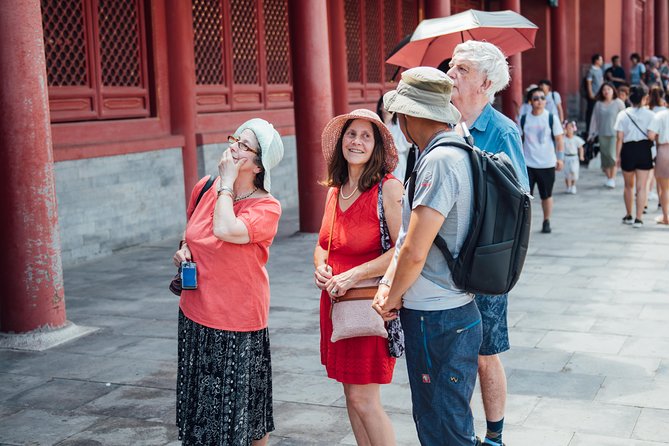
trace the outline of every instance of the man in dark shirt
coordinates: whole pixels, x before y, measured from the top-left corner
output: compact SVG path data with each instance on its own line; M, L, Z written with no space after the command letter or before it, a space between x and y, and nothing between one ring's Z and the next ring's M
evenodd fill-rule
M604 74L605 80L613 83L616 88L622 85L626 84L626 76L624 68L620 65L620 57L617 55L615 55L611 58L612 66L607 69Z

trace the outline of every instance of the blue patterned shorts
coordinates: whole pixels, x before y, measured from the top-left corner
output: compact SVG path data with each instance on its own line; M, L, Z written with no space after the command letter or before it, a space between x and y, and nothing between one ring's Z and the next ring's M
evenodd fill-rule
M483 338L479 353L484 356L493 355L509 350L510 347L508 334L507 313L508 294L498 296L482 295L476 295L475 300L481 314L483 334Z

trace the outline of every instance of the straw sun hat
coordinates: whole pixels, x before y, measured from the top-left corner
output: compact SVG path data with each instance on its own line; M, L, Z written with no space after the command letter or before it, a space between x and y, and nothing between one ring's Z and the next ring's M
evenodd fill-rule
M341 135L343 127L348 120L362 119L368 121L377 127L383 141L384 155L384 166L387 173L393 172L398 162L398 155L392 135L387 127L374 112L366 109L358 109L346 114L337 116L328 122L323 131L322 136L322 151L327 164L329 164L335 152L337 142Z

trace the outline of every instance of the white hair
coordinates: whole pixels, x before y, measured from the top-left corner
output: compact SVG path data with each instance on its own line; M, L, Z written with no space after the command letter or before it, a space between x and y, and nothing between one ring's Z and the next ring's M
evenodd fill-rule
M464 59L472 63L478 71L482 73L491 83L486 93L492 101L495 94L505 88L510 82L509 66L505 56L497 46L487 42L470 40L459 44L455 48L453 54L453 58L457 58Z

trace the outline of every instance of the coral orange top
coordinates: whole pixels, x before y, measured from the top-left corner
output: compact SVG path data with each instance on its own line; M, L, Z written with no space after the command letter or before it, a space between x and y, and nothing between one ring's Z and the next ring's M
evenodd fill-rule
M234 203L234 213L247 227L250 239L248 244L236 244L223 241L213 235L213 215L217 197L216 191L213 187L204 194L196 208L195 202L206 181L206 176L194 188L191 194L187 215L186 241L192 254L192 260L197 263L197 274L198 288L194 290L182 290L180 308L187 317L201 325L222 330L247 332L267 328L270 298L269 278L265 266L269 257L269 248L277 232L281 209L280 202L273 197L250 198Z

